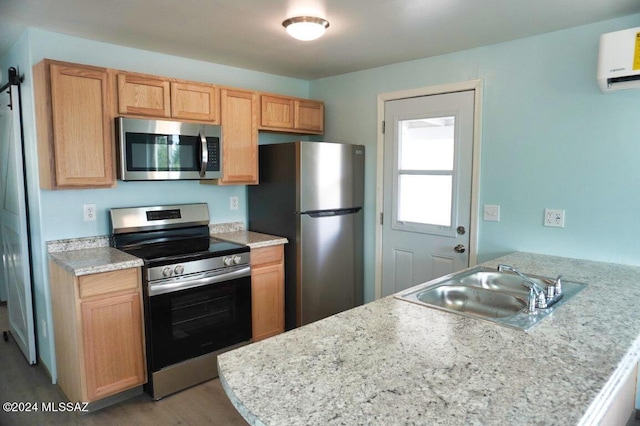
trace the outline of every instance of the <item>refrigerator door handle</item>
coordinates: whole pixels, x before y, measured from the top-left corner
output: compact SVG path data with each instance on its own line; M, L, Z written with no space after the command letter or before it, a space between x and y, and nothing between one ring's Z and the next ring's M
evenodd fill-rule
M359 207L355 207L353 208L349 208L330 210L313 210L301 212L300 214L305 214L313 218L336 216L352 214L359 212L363 208Z

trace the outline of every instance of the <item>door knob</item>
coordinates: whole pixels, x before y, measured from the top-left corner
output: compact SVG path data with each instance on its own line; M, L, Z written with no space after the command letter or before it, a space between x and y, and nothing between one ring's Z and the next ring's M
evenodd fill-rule
M454 249L455 252L458 253L464 253L466 250L465 246L462 244L458 244Z

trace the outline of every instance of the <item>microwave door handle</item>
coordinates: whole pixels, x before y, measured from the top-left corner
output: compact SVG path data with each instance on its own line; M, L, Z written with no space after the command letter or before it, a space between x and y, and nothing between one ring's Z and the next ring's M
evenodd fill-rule
M204 178L206 172L208 160L208 151L206 138L202 130L201 132L200 130L199 134L201 145L201 166L199 174L201 178Z

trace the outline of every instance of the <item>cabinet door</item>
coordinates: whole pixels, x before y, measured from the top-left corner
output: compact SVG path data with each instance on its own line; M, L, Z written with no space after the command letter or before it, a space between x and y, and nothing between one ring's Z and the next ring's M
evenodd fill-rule
M86 374L87 397L91 401L102 398L145 383L145 375L141 304L140 296L137 292L113 297L109 297L81 302L81 308Z
M258 135L257 116L258 94L254 92L231 89L221 89L221 116L223 149L222 150L222 167L223 177L219 183L226 184L258 184Z
M218 124L220 119L219 108L219 90L215 85L180 82L171 82L171 113L172 117L176 118L210 122L213 124Z
M260 125L264 128L292 129L294 125L294 103L292 99L280 97L264 95L261 95L261 118Z
M278 334L284 332L284 265L282 263L253 268L252 273L252 319L253 341L258 341Z
M43 96L36 102L46 102L46 98L50 98L51 109L47 111L39 108L38 122L39 138L43 138L39 153L50 154L47 158L41 159L41 185L45 188L111 187L114 183L113 147L113 136L110 109L110 80L106 69L61 63L46 63L38 66L45 68L49 65L49 81L50 93L45 93L47 89L35 91ZM47 87L46 76L37 83Z
M294 127L298 130L307 130L316 133L323 133L324 115L324 105L322 102L301 100L295 100L294 105L295 114Z
M120 72L117 76L118 90L118 113L125 115L133 115L157 117L161 118L166 117L170 117L171 113L170 106L170 84L169 80L161 77L131 73Z

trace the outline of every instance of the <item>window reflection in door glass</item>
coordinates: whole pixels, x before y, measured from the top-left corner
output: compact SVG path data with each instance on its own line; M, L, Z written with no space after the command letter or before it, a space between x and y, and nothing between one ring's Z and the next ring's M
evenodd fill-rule
M443 117L426 119L402 121L402 126L399 151L400 155L399 168L403 170L452 170L454 157L454 123L455 117Z
M398 168L397 221L440 226L451 226L454 158L454 150L455 116L444 116L400 121L398 144Z
M447 227L451 225L451 213L452 201L451 197L452 181L452 176L406 175L401 175L400 178L398 204L398 221L438 225Z

